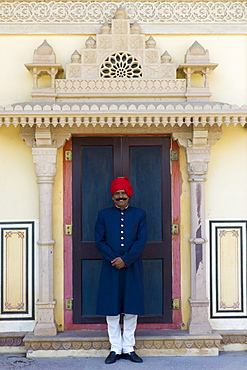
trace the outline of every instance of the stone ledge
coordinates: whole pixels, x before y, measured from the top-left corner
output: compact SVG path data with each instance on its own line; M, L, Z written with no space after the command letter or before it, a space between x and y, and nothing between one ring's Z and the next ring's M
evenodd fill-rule
M247 350L247 330L230 330L232 331L226 330L219 330L218 332L221 336L222 337L221 341L220 350L225 351L243 351Z
M160 330L162 331L137 331L136 338L136 350L142 356L218 356L221 339L220 334L216 333L205 335L190 335L184 331ZM104 357L108 354L110 347L106 332L100 331L82 331L78 332L67 332L59 333L57 336L51 337L44 336L40 337L35 336L31 333L27 334L24 339L25 346L27 353L27 357L65 357L69 356L88 357Z
M161 331L143 331L139 330L136 334L136 350L142 356L197 356L218 355L219 351L240 351L247 350L247 330L219 330L210 335L189 335L187 331L159 330ZM106 331L76 331L74 332L62 332L55 336L34 336L33 333L19 332L10 332L0 333L0 353L27 353L27 357L65 357L69 356L82 357L104 357L108 354L110 347Z
M23 340L26 334L26 332L2 332L4 333L0 333L0 353L25 353L25 349Z

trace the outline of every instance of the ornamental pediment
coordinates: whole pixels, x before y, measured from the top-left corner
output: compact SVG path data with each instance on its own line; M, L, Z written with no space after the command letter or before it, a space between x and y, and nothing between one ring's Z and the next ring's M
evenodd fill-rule
M143 98L150 99L158 98L166 101L173 100L183 101L190 100L209 100L211 94L209 89L208 76L218 64L210 63L208 52L197 41L189 48L185 56L185 62L178 66L172 62L172 58L167 50L163 51L156 47L156 41L152 36L148 37L142 33L139 25L128 18L124 9L120 6L110 24L106 21L94 37L90 36L86 41L83 49L79 51L75 50L64 69L64 78L58 78L59 72L63 72L63 66L56 62L55 52L46 40L34 52L33 62L25 65L32 72L34 80L34 88L32 94L34 101L65 101L92 98L128 98L132 97L136 99ZM50 87L39 87L39 80L44 75L49 75L51 79ZM193 87L193 73L202 80ZM182 78L177 77L178 69Z

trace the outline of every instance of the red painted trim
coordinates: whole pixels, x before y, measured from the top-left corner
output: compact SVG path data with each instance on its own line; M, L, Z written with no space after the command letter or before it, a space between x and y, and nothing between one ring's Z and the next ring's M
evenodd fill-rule
M172 179L171 178L172 184L172 223L179 225L179 235L172 235L172 254L173 274L173 278L172 285L173 283L172 299L179 299L180 305L180 310L173 310L173 323L176 323L179 329L181 329L182 320L181 303L181 274L180 251L180 162L178 157L178 161L171 161ZM179 147L176 141L172 141L172 150L177 150L179 154Z
M106 324L73 324L72 310L66 310L66 299L71 299L73 290L72 289L72 236L66 236L64 233L64 328L66 331L71 330L106 330ZM172 297L181 300L181 287L180 250L180 235L172 235L172 249L173 271L172 277L173 289ZM64 160L63 170L64 178L64 225L68 224L72 224L72 162L66 161ZM172 179L172 222L180 225L180 168L179 161L171 161ZM173 323L169 324L154 323L148 324L138 324L137 329L142 330L181 329L182 318L181 309L178 310L173 310ZM72 150L72 140L69 140L64 147L64 152L67 150ZM172 140L172 150L179 150L178 143ZM146 135L149 136L161 136L159 135ZM101 135L105 137L110 135ZM145 136L143 135L134 135L137 136Z
M72 299L72 236L68 236L64 234L64 324L65 330L70 330L69 328L73 321L72 310L66 310L66 299ZM64 153L63 172L63 186L64 194L63 192L64 200L64 230L66 224L72 224L72 161L65 161L65 151L72 150L72 139L68 140L64 147Z

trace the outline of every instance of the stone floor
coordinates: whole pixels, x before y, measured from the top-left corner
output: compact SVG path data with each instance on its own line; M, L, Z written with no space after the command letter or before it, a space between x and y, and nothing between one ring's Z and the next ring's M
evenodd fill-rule
M201 370L205 369L210 370L247 370L247 351L243 352L220 352L220 356L198 357L143 357L143 363L139 364L134 364L126 360L120 360L111 365L106 365L103 358L96 357L92 358L85 357L81 358L76 357L58 358L38 358L30 359L25 357L25 355L15 354L0 354L0 370L7 370L23 369L32 370L59 370L63 369L70 370L102 370L106 369L123 370L135 370L133 369L145 370Z

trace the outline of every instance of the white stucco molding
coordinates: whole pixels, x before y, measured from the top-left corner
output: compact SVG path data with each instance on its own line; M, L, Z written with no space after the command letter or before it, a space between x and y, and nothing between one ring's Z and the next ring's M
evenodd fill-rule
M182 102L178 103L170 102L149 102L145 101L133 102L126 102L122 98L122 102L114 103L105 101L88 103L39 103L26 103L3 107L0 107L0 126L4 125L8 127L11 125L25 127L31 127L35 125L37 127L68 127L72 128L101 127L164 127L169 128L197 126L207 127L218 126L233 124L235 126L238 124L245 128L247 121L247 105L241 106L225 104L214 102Z
M246 34L247 30L247 2L243 1L147 1L128 1L124 2L114 1L56 1L12 1L0 3L0 30L1 34L25 34L29 33L36 34L62 34L66 33L75 34L96 34L99 28L99 23L104 23L105 20L110 21L120 4L122 4L129 17L139 23L145 33L168 34L196 34L200 33L209 34L215 33L220 34Z

